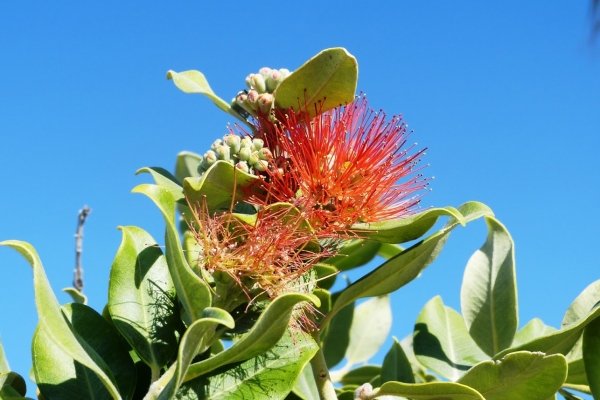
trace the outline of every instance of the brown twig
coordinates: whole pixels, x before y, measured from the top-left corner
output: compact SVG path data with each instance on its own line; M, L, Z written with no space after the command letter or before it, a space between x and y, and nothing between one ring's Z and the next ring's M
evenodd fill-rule
M79 211L77 228L75 236L76 240L76 265L74 270L74 274L73 285L79 292L82 292L84 284L83 281L83 269L81 266L81 255L82 251L83 231L83 226L88 215L91 211L90 207L85 206Z

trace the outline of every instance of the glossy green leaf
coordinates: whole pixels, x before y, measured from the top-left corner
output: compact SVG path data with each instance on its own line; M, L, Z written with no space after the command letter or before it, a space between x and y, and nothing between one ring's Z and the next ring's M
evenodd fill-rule
M188 177L195 177L199 176L198 167L202 160L202 156L198 154L192 152L186 151L178 153L177 157L175 169L175 176L179 182L183 182L184 179Z
M136 171L136 175L143 173L150 173L154 180L157 185L169 190L173 196L176 201L182 199L183 195L183 189L179 180L168 171L166 169L159 167L144 167Z
M174 286L167 263L160 248L152 236L142 229L134 226L122 227L122 240L111 269L109 285L108 307L113 323L141 359L157 374L169 361L177 349L179 320L179 315L176 303Z
M493 356L511 345L518 327L518 313L514 247L513 241L505 227L493 217L485 217L488 228L487 240L481 248L472 255L465 269L461 291L461 305L462 313L471 337L486 354Z
M543 352L547 354L551 354L560 353L566 356L580 338L583 330L591 321L600 316L600 306L597 306L585 317L561 329L538 338L505 350L494 356L494 360L500 359L509 353L520 351Z
M244 399L264 399L275 400L284 399L293 387L301 372L319 348L309 335L298 331L291 333L287 330L285 335L269 350L242 363L230 364L206 374L184 384L175 398L189 400L195 399L212 400L221 400L237 398Z
M596 305L600 303L600 280L598 280L587 286L573 302L567 310L564 317L561 325L564 327L569 325L587 316Z
M185 377L185 381L198 377L226 364L245 360L259 355L265 352L275 345L281 338L288 328L290 319L297 304L303 301L308 301L318 306L319 302L318 298L311 294L287 293L279 296L269 304L254 325L251 330L244 335L229 348L207 359L191 365Z
M61 290L66 293L70 296L73 301L73 302L87 305L87 298L83 293L76 289L71 287L68 287Z
M340 382L344 385L348 385L355 384L359 386L369 382L373 379L380 375L382 369L381 366L375 365L364 365L351 370L348 372L341 378Z
M377 253L377 255L381 256L387 260L394 257L404 251L404 248L399 246L395 244L385 243L381 243L381 245Z
M322 51L288 76L278 87L275 94L275 107L286 110L292 108L297 111L308 111L311 117L316 115L316 110L322 112L352 102L355 96L358 76L358 65L356 59L343 48L331 48Z
M414 214L410 216L397 219L372 223L361 223L353 225L353 229L360 233L361 236L377 241L387 243L403 243L420 238L435 224L439 217L444 216L451 216L463 225L465 224L463 215L458 210L453 207L445 207L443 208L433 208Z
M326 263L334 266L339 270L349 270L366 264L375 258L381 246L380 242L365 240L352 240L341 248L337 255L323 261Z
M80 343L77 336L73 333L64 318L59 304L51 288L38 255L34 248L28 243L10 240L8 241L0 242L0 246L8 246L18 251L29 263L33 267L35 299L40 323L49 339L53 343L68 356L93 371L114 399L121 399L114 379L110 374L105 364L100 357L94 354L89 354Z
M7 400L11 399L22 398L26 393L26 383L23 377L15 372L8 372L0 372L0 399Z
M317 275L318 283L318 287L324 289L330 289L334 284L338 274L338 269L332 266L322 263L318 263L313 268Z
M172 193L169 190L157 185L143 184L134 188L131 192L145 194L156 204L162 213L165 220L166 230L166 257L169 271L175 287L178 299L184 307L184 320L188 326L194 321L200 318L203 310L212 304L212 295L210 289L204 281L197 275L193 272L187 263L183 253L178 233L175 227L175 200Z
M381 377L381 384L390 381L395 381L407 383L415 383L414 376L410 362L400 343L394 336L392 346L385 356L382 364Z
M356 307L354 311L354 315L350 329L349 344L345 356L348 364L354 365L366 362L376 354L387 338L392 325L392 315L389 296L384 295L369 299Z
M533 353L524 351L509 354L498 361L485 361L475 366L458 381L479 391L487 400L544 400L553 395L561 386L567 376L567 365L565 357L559 354L547 355L539 352Z
M414 400L418 399L429 400L487 400L475 390L467 386L458 383L448 382L435 382L419 384L412 384L397 382L387 382L380 387L375 398L386 396L400 396L409 398Z
M319 394L313 375L311 364L307 363L303 369L292 390L293 393L299 398L303 400L320 400Z
M217 326L223 325L231 329L235 326L234 321L230 314L223 310L218 308L208 307L203 311L203 318L197 320L188 328L183 336L179 346L177 362L157 381L153 383L145 400L167 400L172 399L182 383L185 375L194 357L208 348L208 343L213 337Z
M444 226L444 228L450 228L458 225L459 224L463 225L477 219L482 217L489 216L493 217L494 215L493 211L486 205L482 203L474 201L471 201L461 204L457 209L463 217L463 219L459 219L452 217L448 220Z
M529 322L515 334L511 347L518 346L540 337L545 336L552 333L558 331L554 328L546 325L538 318L534 318Z
M217 107L245 123L249 123L239 113L232 108L230 104L219 97L214 93L205 77L201 72L193 70L185 71L178 73L169 69L167 73L167 79L172 79L176 86L185 93L192 94L202 94L208 97Z
M337 313L333 317L327 328L323 339L322 340L322 350L326 361L326 365L330 368L338 364L343 360L350 341L350 327L352 324L354 313L354 301L343 308Z
M11 370L7 360L2 342L1 338L0 337L0 373L6 373L11 372Z
M67 354L52 338L48 331L47 326L40 323L34 335L32 350L34 357L34 366L35 380L42 394L47 398L108 399L115 398L105 386L97 373ZM69 303L63 307L63 313L79 342L88 354L92 355L99 360L98 365L109 376L114 379L123 398L131 398L135 388L135 382L136 370L125 343L114 328L99 314L88 306L78 303Z
M600 318L597 318L585 327L583 334L582 351L585 370L590 389L595 399L600 399Z
M479 362L488 358L475 343L469 334L461 315L450 307L444 305L440 296L436 296L425 305L418 317L415 326L413 341L413 347L416 358L424 366L450 380L454 382L473 366Z
M193 205L202 205L205 198L209 211L213 211L226 209L230 209L232 202L232 193L235 193L235 201L243 201L246 193L250 190L254 190L254 185L258 182L259 178L251 174L246 173L236 168L231 164L225 161L220 160L214 164L200 177L191 177L184 179L183 186L185 195L189 203Z

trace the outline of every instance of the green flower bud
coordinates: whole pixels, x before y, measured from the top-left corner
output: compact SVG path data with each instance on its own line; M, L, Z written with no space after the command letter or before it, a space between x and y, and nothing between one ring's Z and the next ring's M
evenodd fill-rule
M246 136L241 139L241 148L247 148L251 149L252 147L252 140L250 137Z
M243 161L248 161L250 158L252 154L252 152L250 148L246 147L242 147L239 152L238 155L239 159Z
M260 159L257 153L252 153L248 159L247 161L249 165L253 166L259 162L260 160Z
M245 161L240 161L234 166L238 169L244 172L249 173L250 171L250 169L248 165Z
M268 77L272 70L272 69L268 67L264 67L259 70L259 74L262 75L266 82L267 77Z
M253 146L252 146L255 151L258 151L264 147L264 141L261 139L256 138L252 140L252 142Z
M250 74L246 80L247 85L249 82L249 88L255 90L259 93L264 93L266 89L266 87L265 78L260 74Z
M248 93L245 103L251 109L253 113L258 109L258 104L257 102L259 94L256 90L250 90Z
M279 69L280 74L282 75L282 79L284 79L288 77L291 73L288 69L282 68L283 69Z
M248 95L245 91L240 91L236 97L236 104L248 113L253 115L255 114L253 109L252 108L248 103Z
M217 148L223 144L223 141L220 139L216 139L211 146L211 150L216 151Z
M219 160L222 160L229 161L231 152L229 146L223 144L223 145L218 146L216 150L214 151Z
M237 154L239 151L241 147L241 138L238 136L234 134L227 134L223 136L223 141L230 149L230 153L233 154Z
M265 160L259 160L258 162L252 165L253 168L258 171L266 171L268 167L268 162Z
M273 158L271 151L268 148L264 147L257 152L259 159L264 160L269 160Z
M218 159L218 158L215 152L211 150L210 150L205 153L200 165L200 166L206 170L215 163Z
M263 114L268 114L271 110L274 98L272 94L268 93L263 93L259 95L258 100L257 102L260 110Z
M266 85L267 91L271 93L275 90L276 90L279 85L283 80L284 79L282 74L277 70L272 70L266 80Z

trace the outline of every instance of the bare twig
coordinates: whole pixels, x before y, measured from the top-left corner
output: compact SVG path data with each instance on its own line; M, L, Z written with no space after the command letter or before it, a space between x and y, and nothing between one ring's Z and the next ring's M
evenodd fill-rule
M83 269L81 266L82 240L83 240L83 226L88 215L91 211L90 207L85 206L79 211L77 228L75 236L76 240L76 265L74 270L74 274L73 285L79 292L82 292L84 284L83 281Z

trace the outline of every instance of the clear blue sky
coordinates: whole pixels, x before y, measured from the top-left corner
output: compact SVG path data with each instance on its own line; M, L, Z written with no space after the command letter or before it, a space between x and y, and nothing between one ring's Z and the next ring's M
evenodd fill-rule
M77 211L87 203L93 210L85 226L83 262L87 295L93 308L101 311L106 302L109 269L121 239L118 225L139 225L162 243L163 225L159 212L144 196L129 194L132 187L149 179L133 173L142 166L173 168L176 154L183 149L203 153L232 120L203 97L183 94L164 78L167 70L201 69L217 93L228 100L244 87L244 76L264 66L294 69L323 48L345 46L359 61L359 89L367 93L372 107L403 115L419 144L428 147L425 174L434 176L433 191L424 198L424 206L456 206L470 199L487 203L515 238L521 326L535 316L556 327L572 300L590 283L600 278L600 257L596 230L600 223L597 207L600 173L600 45L589 45L588 1L485 2L385 1L375 3L310 0L300 3L265 1L254 2L91 3L63 2L5 2L0 5L1 90L0 95L0 239L22 239L36 246L61 303L70 300L60 289L71 285ZM457 309L464 264L485 239L485 225L480 221L454 232L440 258L418 280L394 295L394 336L409 335L419 311L430 298L440 293L445 303ZM31 364L30 340L37 321L30 268L16 252L4 248L0 250L0 331L12 369L26 375Z

